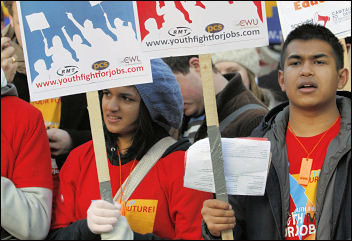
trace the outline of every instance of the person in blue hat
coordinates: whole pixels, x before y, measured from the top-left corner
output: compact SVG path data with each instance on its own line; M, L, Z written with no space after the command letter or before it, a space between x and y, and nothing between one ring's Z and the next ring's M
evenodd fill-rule
M118 232L114 238L137 239L143 234L170 239L201 239L201 208L204 201L212 197L212 194L189 189L183 187L184 166L185 152L191 144L185 139L177 141L170 137L169 132L171 128L178 129L181 124L183 112L183 102L181 92L175 77L169 67L160 59L153 59L151 63L153 83L107 89L100 91L101 106L103 119L111 187L113 195L120 193L114 205L101 199L94 150L92 141L85 143L71 152L60 173L60 190L56 203L56 208L53 212L52 230L48 238L57 239L95 239L102 235ZM156 157L156 162L147 173L129 197L126 197L129 183L133 183L137 177L133 172L139 168L147 153L155 154L156 150L148 151L152 148L160 149L160 146L155 147L155 143L159 143L168 140L166 146L162 152L161 157ZM120 225L127 220L129 224L124 226L124 231L117 231ZM123 183L126 179L127 189Z

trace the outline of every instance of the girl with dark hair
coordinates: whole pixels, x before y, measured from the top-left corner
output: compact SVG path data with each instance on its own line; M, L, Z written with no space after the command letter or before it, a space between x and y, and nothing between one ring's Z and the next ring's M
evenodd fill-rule
M151 60L153 83L107 89L99 92L103 119L111 187L114 196L118 193L115 205L100 199L99 184L92 140L72 151L60 172L60 190L56 203L57 207L53 212L51 231L48 238L53 239L100 239L100 234L107 235L118 233L114 238L133 239L146 238L188 239L201 239L201 215L200 211L204 200L212 198L212 194L189 189L183 187L184 165L185 152L191 144L185 139L177 141L168 136L171 128L178 129L181 123L183 111L183 103L180 89L175 77L167 65L161 59ZM164 154L156 158L156 162L128 198L126 186L123 182L132 183L138 178L134 171L140 168L143 161L151 161L144 158L155 151L156 146ZM169 143L162 149L158 144L167 139ZM125 222L123 231L120 224Z
M107 129L105 122L104 123L104 131L108 152L113 162L118 160L117 150L119 150L120 157L124 160L124 159L131 160L135 159L140 160L143 156L149 149L149 148L159 140L169 135L167 131L154 122L152 120L148 111L148 110L143 101L138 98L139 109L138 118L134 124L135 126L135 130L133 134L133 138L128 145L130 147L121 150L119 146L124 144L117 145L122 139L120 134L120 139L118 134L111 132ZM102 90L100 94L101 98L101 102L104 96L104 103L106 106L107 99L111 96L114 89L108 90ZM124 102L133 102L135 101L128 97L124 97ZM131 86L124 88L136 88ZM131 89L129 89L133 92L135 92Z

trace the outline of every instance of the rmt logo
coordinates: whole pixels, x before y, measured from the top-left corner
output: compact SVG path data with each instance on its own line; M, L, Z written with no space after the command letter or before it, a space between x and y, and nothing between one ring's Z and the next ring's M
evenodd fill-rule
M176 37L183 37L188 35L191 34L191 29L187 27L174 27L176 28L171 28L168 32L169 35Z
M76 66L65 66L57 70L57 74L61 76L70 76L76 74L78 71L78 67Z

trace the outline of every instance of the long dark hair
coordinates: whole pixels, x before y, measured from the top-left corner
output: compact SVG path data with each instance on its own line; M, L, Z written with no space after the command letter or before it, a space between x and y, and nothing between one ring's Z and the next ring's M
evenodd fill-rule
M153 122L148 110L142 99L141 98L140 104L137 127L135 131L134 137L131 145L128 149L126 154L124 154L124 158L127 162L135 159L140 160L151 147L158 141L164 137L169 135L167 131L162 127L155 122ZM111 152L111 148L118 148L117 141L118 135L107 130L105 123L103 121L103 125L108 154ZM99 95L100 103L102 102L103 92L99 90ZM113 154L112 157L114 160L116 155ZM102 112L102 105L100 104L101 110Z
M127 155L131 157L127 159L133 160L135 158L139 161L143 156L156 142L165 137L169 135L165 129L156 123L152 121L150 114L142 99L141 98L139 114L138 124L131 147L127 150Z

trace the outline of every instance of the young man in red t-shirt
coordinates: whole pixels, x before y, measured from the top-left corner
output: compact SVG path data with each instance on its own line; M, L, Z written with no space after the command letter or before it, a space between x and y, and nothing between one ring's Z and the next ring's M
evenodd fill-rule
M342 89L348 80L348 70L344 68L343 48L338 39L326 28L320 25L304 24L291 32L284 43L281 58L281 69L279 73L279 83L282 89L287 94L289 101L274 108L267 114L261 124L252 132L251 136L265 136L271 143L272 161L267 180L265 195L261 197L247 196L230 196L229 201L232 207L228 204L217 200L206 200L202 210L203 220L202 231L203 237L207 239L219 236L221 231L234 228L234 237L245 239L351 239L351 92L336 92L337 89Z

